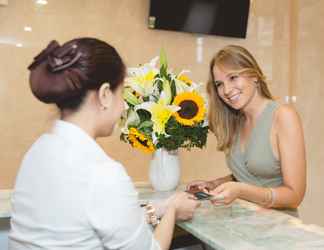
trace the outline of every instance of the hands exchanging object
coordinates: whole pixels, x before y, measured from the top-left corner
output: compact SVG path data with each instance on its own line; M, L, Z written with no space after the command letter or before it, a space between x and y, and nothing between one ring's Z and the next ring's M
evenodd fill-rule
M169 198L163 201L153 202L152 203L156 210L157 217L162 217L166 211L166 210L171 209L175 211L176 220L188 220L192 219L195 209L200 206L200 199L206 199L210 200L212 204L217 205L222 204L226 205L230 204L235 200L240 197L241 191L241 183L232 181L228 181L226 182L220 179L212 181L204 181L200 180L194 181L188 184L185 192L178 192L173 195Z
M159 218L163 216L165 213L167 209L174 209L176 218L176 220L189 220L193 217L195 209L200 206L201 203L193 196L195 195L185 192L177 192L167 199L162 201L153 201L152 204L154 207L156 211L156 213Z
M219 204L223 204L227 205L231 203L235 200L240 197L241 188L240 187L240 183L231 181L227 182L222 182L217 180L213 181L203 181L197 180L199 181L194 181L188 184L186 188L187 191L194 194L195 193L200 191L208 194L212 196L208 199L215 205Z
M179 220L188 220L192 218L194 214L195 209L200 206L201 203L191 194L184 192L180 192L170 197L169 202L169 206L173 206L176 212L176 219Z

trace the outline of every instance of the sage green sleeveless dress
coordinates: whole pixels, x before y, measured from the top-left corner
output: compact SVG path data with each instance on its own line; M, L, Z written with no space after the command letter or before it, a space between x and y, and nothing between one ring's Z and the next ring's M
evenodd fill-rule
M238 181L261 187L277 187L283 185L283 178L281 170L281 162L274 156L270 140L270 136L274 112L280 105L274 101L270 101L264 109L258 118L254 128L252 130L249 138L246 144L244 153L241 151L240 144L240 133L238 133L230 151L226 157L227 164L232 172L233 175ZM296 209L280 209L281 211L289 214L298 217L298 213Z

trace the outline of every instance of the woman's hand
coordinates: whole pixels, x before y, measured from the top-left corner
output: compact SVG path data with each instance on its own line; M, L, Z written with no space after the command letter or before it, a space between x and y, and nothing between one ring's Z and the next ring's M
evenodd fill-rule
M225 183L220 185L215 189L209 192L209 193L213 195L214 197L215 198L210 201L214 204L226 204L226 205L231 203L235 200L240 197L241 191L241 183L237 182L227 182Z
M203 191L208 192L216 187L212 181L211 181L196 180L191 182L186 186L186 190L189 191L193 190L198 191Z
M175 209L176 215L176 220L188 220L192 218L194 214L195 209L200 206L200 202L196 200L196 198L192 195L185 192L179 192L170 197L169 201L168 208Z

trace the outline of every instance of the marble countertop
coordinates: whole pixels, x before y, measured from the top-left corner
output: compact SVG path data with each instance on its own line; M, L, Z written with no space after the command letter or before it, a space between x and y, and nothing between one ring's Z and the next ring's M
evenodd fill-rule
M196 211L194 217L191 221L185 222L178 222L177 225L184 229L214 248L220 250L226 249L227 250L274 250L315 250L324 249L324 228L314 225L306 225L301 220L275 210L262 208L254 204L241 200L239 200L228 206L213 206L207 201L203 201L201 206ZM143 201L157 201L167 198L175 192L154 192L150 187L137 187L139 194L139 199ZM10 202L11 190L0 190L0 218L9 218L11 209Z
M238 200L231 205L225 206L212 206L209 201L203 201L201 206L196 211L194 217L191 221L185 222L178 222L177 225L184 229L214 248L219 250L224 249L228 250L232 249L239 250L291 250L311 250L324 249L324 228L314 225L306 225L299 219L275 210L262 208L252 203L242 200ZM157 193L146 187L139 187L139 200L157 200L169 197L174 192L163 192Z
M0 218L9 218L10 216L11 209L11 205L10 201L12 190L8 189L1 189L0 192Z

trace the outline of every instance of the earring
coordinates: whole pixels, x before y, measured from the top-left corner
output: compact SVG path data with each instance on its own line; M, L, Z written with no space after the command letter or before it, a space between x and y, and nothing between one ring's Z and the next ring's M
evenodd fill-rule
M261 87L260 86L260 82L258 80L254 81L254 82L257 88Z

